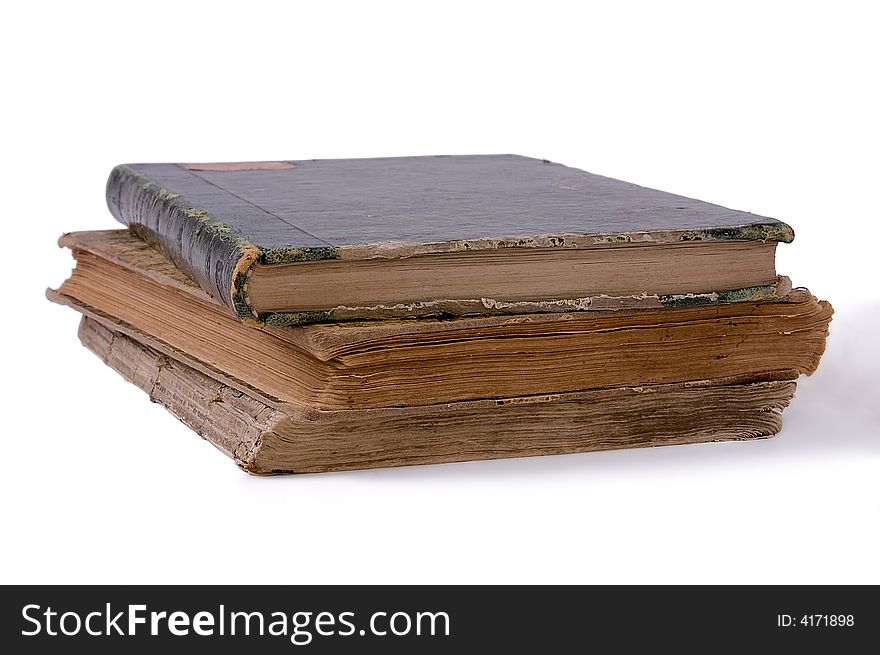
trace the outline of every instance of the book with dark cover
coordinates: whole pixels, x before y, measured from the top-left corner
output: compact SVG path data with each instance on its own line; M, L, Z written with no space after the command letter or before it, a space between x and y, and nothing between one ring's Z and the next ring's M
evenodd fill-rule
M772 299L787 292L787 281L776 276L773 260L775 243L792 241L792 229L780 221L627 183L542 160L510 155L489 155L209 164L135 164L116 166L107 183L107 201L113 216L162 250L201 287L244 320L277 325L342 320L427 316L522 313L667 306Z

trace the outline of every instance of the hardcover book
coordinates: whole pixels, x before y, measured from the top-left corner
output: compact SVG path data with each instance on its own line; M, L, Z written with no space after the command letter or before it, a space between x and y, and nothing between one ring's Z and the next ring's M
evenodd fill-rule
M99 322L84 316L78 333L83 344L113 369L230 458L241 468L251 474L307 473L573 453L612 449L766 438L779 432L782 411L791 400L796 384L788 379L735 384L722 381L629 387L537 396L476 400L437 405L333 411L317 410L282 401L205 363L198 367L158 350L114 328L112 322Z
M586 310L656 308L776 299L788 293L788 280L775 274L775 244L793 240L792 228L777 220L643 187L542 160L510 155L487 155L198 164L132 164L115 167L107 183L107 203L114 216L147 241L159 247L176 266L243 321L272 325L408 317L580 312Z
M77 264L70 278L51 297L115 328L177 359L191 358L190 365L197 368L204 362L277 398L323 410L425 405L468 400L719 379L753 380L793 378L814 371L823 350L832 308L802 289L773 302L745 302L636 311L551 313L512 317L493 316L440 320L435 319L374 321L256 329L241 323L146 243L121 230L71 233L60 240L73 251Z

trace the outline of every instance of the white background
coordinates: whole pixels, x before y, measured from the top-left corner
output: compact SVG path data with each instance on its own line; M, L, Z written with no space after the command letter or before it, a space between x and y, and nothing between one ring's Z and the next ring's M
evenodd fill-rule
M880 43L874 3L664 3L436 3L269 3L265 2L5 3L0 18L3 274L3 453L0 582L198 582L880 582L880 414L877 261ZM521 153L787 220L798 238L779 249L778 269L837 308L825 358L814 377L803 380L778 437L764 441L267 479L249 477L78 344L76 312L48 303L42 293L67 277L72 259L54 243L63 231L116 227L104 204L104 182L111 167L120 162L253 160L498 152Z

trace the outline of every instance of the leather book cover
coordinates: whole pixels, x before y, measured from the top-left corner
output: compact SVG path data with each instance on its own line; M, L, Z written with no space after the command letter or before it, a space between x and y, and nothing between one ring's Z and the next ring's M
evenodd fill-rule
M127 164L112 169L105 192L111 213L141 237L162 249L182 271L246 322L286 324L347 319L384 318L395 315L365 306L338 317L328 310L270 317L253 309L245 287L252 266L335 259L385 259L480 250L591 247L635 242L644 244L723 240L788 242L794 238L792 228L779 221L597 175L544 160L512 155L448 156L199 164ZM767 299L777 292L771 286L746 289L741 300ZM455 314L453 302L437 298L430 311ZM484 313L500 309L467 306L467 313ZM529 311L554 311L537 301L529 305ZM740 299L735 293L725 300Z

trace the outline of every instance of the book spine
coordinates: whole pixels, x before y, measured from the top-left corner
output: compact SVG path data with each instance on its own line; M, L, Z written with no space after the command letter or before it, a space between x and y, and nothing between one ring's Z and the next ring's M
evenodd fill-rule
M128 165L119 165L113 169L108 179L106 190L107 204L114 217L146 241L157 247L207 292L224 304L241 319L248 322L258 321L258 317L249 304L244 290L248 269L263 255L260 249L242 237L231 233L227 226L204 210L190 205L179 194L169 191Z
M200 372L83 316L78 330L81 343L127 380L149 394L150 400L163 406L185 424L225 454L233 459L238 466L252 473L254 457L261 447L264 435L269 434L288 418L287 414Z

